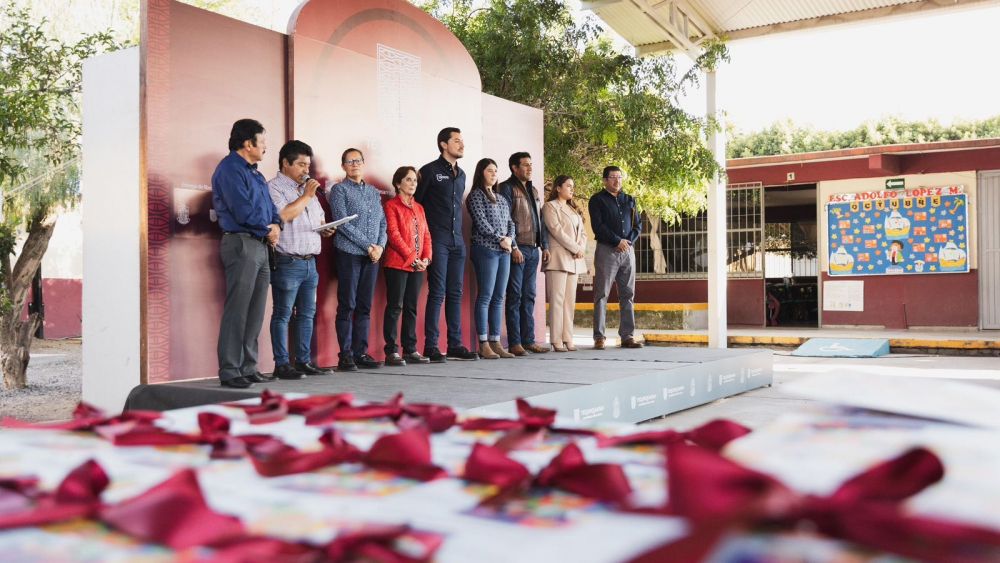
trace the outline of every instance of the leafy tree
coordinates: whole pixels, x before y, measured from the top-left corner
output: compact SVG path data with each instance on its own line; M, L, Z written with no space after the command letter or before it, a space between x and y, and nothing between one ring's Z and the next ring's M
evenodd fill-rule
M82 77L82 61L98 52L116 47L108 33L91 34L71 43L50 39L43 31L44 22L33 23L29 11L6 4L0 10L0 21L5 22L0 33L0 196L3 206L0 227L0 366L6 388L26 387L25 375L33 334L42 321L41 313L33 312L25 320L21 318L31 281L38 269L53 231L59 210L75 205L79 196L77 169L80 129L78 98ZM19 236L24 231L23 245L16 260L11 262Z
M824 131L796 124L790 120L779 121L758 132L747 133L731 132L731 141L728 146L729 158L739 158L808 152L872 146L1000 137L1000 115L977 121L958 121L946 127L934 119L923 121L909 121L896 117L888 117L875 121L867 121L853 129L845 131Z
M711 42L693 70L681 75L672 57L640 58L616 50L592 16L577 21L563 2L556 0L491 0L485 3L470 0L436 1L424 3L423 8L444 23L463 43L480 69L484 92L544 110L545 168L550 175L567 174L575 177L579 195L584 197L602 188L600 171L606 164L619 164L628 175L627 189L649 217L673 221L681 214L695 213L705 207L707 180L717 172L717 165L703 140L707 130L715 124L682 111L676 101L685 88L696 83L700 72L729 57L722 42Z

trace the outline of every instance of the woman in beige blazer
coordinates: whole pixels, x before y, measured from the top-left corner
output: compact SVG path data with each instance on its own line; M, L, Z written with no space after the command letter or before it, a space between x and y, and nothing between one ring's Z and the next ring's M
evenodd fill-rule
M542 208L543 220L548 231L550 257L544 267L546 274L546 290L549 307L548 316L551 343L555 352L575 351L573 344L574 316L578 275L587 271L583 258L586 246L586 235L581 212L574 201L574 179L564 175L556 177L547 201Z

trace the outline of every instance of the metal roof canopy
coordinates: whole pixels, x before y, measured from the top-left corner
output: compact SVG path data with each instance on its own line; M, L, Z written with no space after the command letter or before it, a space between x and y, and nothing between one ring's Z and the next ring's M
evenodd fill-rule
M582 8L593 12L634 47L639 56L668 51L680 51L695 59L700 55L704 41L714 38L740 39L861 21L881 20L928 11L987 5L999 0L609 0L582 0ZM707 215L708 223L708 344L710 348L727 348L727 333L726 184L721 174L709 182ZM706 73L707 115L718 119L717 94L717 70ZM724 131L708 131L707 143L720 167L726 167Z
M952 9L996 3L994 0L702 0L583 0L582 8L593 12L634 47L639 56L667 51L680 50L695 58L699 54L701 42L716 37L725 37L731 40L762 36L832 25L911 15L934 10Z

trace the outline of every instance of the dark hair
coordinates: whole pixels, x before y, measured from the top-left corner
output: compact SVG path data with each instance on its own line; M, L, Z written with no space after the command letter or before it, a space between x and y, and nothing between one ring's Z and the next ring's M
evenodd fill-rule
M234 151L241 149L246 141L250 141L252 146L257 146L257 141L256 136L265 132L263 125L255 119L240 119L233 124L228 143L229 150Z
M412 171L417 176L418 182L420 176L418 171L412 166L402 166L397 169L393 175L392 180L392 186L398 189L399 186L404 178Z
M531 155L527 152L521 151L520 152L516 152L511 155L508 160L508 164L510 169L516 166L519 166L522 159L527 158L531 159Z
M570 176L566 175L560 175L555 178L553 182L546 201L553 201L558 199L558 188L563 185L566 181L574 179ZM582 215L582 211L576 203L575 199L571 198L568 202L568 205L578 213Z
M495 161L489 158L482 158L477 164L475 169L472 190L474 191L478 189L483 191L491 202L495 203L497 200L497 196L493 190L487 190L484 182L483 175L485 169L490 165L497 166ZM488 186L492 188L494 186Z
M354 148L347 148L342 154L341 160L342 164L346 163L346 158L349 153L354 152L358 152L361 157L362 161L364 161L364 157L363 153L360 149Z
M456 127L445 127L438 133L437 140L437 148L441 154L444 152L443 148L441 147L441 143L446 143L450 140L452 133L461 133L460 129Z
M621 168L612 164L611 166L607 166L603 169L602 178L607 179L611 172L615 171L622 172Z
M313 152L310 146L303 142L298 140L290 140L282 146L279 152L279 166L286 164L290 166L301 156L313 157Z

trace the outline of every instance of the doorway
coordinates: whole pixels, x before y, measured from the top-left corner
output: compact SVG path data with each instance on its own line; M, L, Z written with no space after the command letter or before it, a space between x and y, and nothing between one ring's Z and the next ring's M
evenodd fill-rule
M979 172L978 179L977 201L979 209L978 221L979 247L978 271L980 290L980 328L989 330L1000 329L1000 220L1000 171L991 171L987 172Z
M765 326L790 327L817 327L819 320L818 305L819 301L817 245L816 184L766 187L764 191L764 238Z

